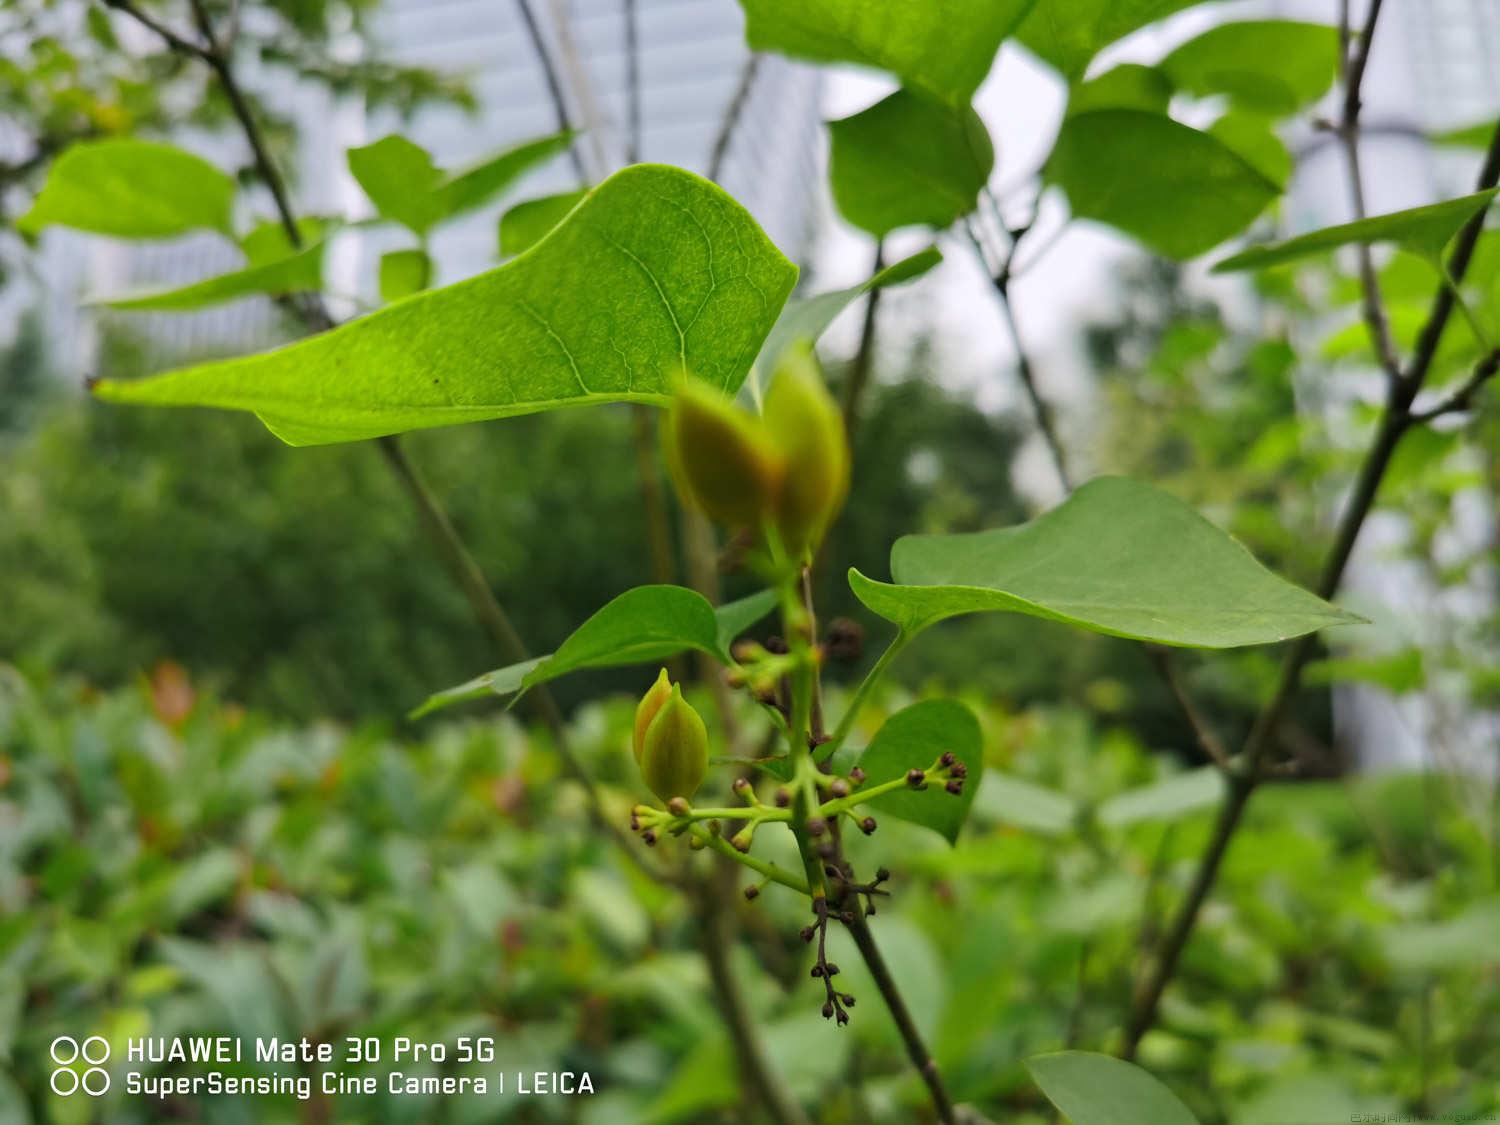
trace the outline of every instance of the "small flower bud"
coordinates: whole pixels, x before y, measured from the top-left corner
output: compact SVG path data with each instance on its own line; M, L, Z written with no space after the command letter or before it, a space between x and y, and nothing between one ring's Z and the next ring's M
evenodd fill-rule
M760 895L760 889L758 885L751 884L745 887L743 891L744 896L747 901L753 901Z
M811 925L806 925L799 931L799 935L804 942L810 943L815 935L815 928Z
M850 787L847 781L841 778L835 778L830 786L830 792L836 798L842 798L848 796L850 792Z
M689 848L693 851L701 851L708 845L700 838L696 836L689 836Z
M877 828L877 821L871 816L865 816L860 823L860 827L863 833L868 836L874 833Z
M731 788L736 794L743 795L750 789L750 783L748 779L744 777L738 777L732 783Z
M657 841L657 836L653 830L648 830L642 834L643 841L649 846L654 846Z
M914 768L907 773L906 780L909 787L916 788L922 788L925 782L925 773L923 770Z
M954 754L950 751L945 751L941 756L939 760L941 767L946 768L951 767L956 760Z
M675 816L685 816L690 810L688 803L683 797L673 797L667 803L667 809Z
M967 777L967 768L964 762L955 762L950 768L949 772L952 777L962 780Z
M855 766L850 770L849 779L853 785L858 786L863 784L867 776L861 767Z
M788 808L791 802L791 794L786 788L778 788L774 795L774 802L778 808Z
M636 710L633 734L633 753L639 766L641 761L646 731L652 721L672 693L672 686L666 669L662 668L657 679L641 699Z
M837 849L832 841L826 841L817 846L817 852L820 857L824 859L831 859L836 855Z
M946 791L950 794L955 795L961 795L963 788L963 781L955 778L947 781L945 787Z
M822 1008L822 1014L824 1018L832 1018L834 1014L834 1007L832 1001L826 1001Z
M827 977L837 976L840 970L837 964L831 962L826 964L825 971Z
M731 838L730 842L732 847L743 854L749 852L752 841L752 837L749 831L742 831Z
M827 630L824 647L827 655L831 660L847 663L858 660L863 650L864 630L858 623L848 618L840 617L830 622Z
M757 528L775 506L785 470L784 459L775 446L765 423L701 380L687 378L682 381L670 409L664 434L668 467L682 497L714 521L735 528Z
M875 877L877 882L885 882L891 878L891 874L888 868L882 867L877 869Z
M708 737L702 718L683 697L680 685L672 685L670 699L662 703L646 730L641 755L641 772L648 786L661 799L668 801L675 797L688 798L702 783L708 763Z
M765 401L764 421L786 466L775 509L778 529L787 551L798 556L815 547L842 506L849 487L850 453L840 410L827 389L809 344L797 343L781 356Z
M827 823L823 818L814 816L809 818L806 822L806 830L809 836L813 838L817 838L823 835L827 829Z

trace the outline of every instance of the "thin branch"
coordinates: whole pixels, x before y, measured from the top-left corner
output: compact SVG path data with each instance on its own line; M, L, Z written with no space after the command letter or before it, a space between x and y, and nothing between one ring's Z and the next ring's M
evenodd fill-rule
M1446 414L1462 412L1472 409L1475 404L1475 398L1484 385L1500 371L1500 349L1495 349L1482 358L1466 381L1440 401L1428 409L1412 412L1412 422L1424 423Z
M743 66L735 89L721 119L712 144L706 174L708 179L719 182L737 129L759 73L760 55L752 53L747 58Z
M1144 1035L1156 1022L1160 998L1171 980L1245 809L1262 776L1263 759L1276 742L1277 731L1301 681L1302 672L1316 648L1316 635L1310 634L1294 642L1286 654L1275 691L1250 732L1217 819L1209 846L1199 861L1186 897L1170 925L1157 957L1137 990L1122 1049L1123 1058L1133 1058ZM1387 399L1378 428L1343 513L1316 589L1324 599L1336 593L1361 529L1372 508L1381 483L1403 435L1417 420L1410 407L1430 372L1437 345L1455 307L1452 289L1445 284L1438 290L1409 366L1401 378L1389 381ZM1460 283L1466 274L1485 221L1481 210L1460 230L1448 265L1450 276ZM1475 190L1485 191L1500 183L1500 126L1496 125ZM1373 25L1368 25L1365 36L1373 35Z
M1341 46L1340 65L1345 87L1341 117L1335 130L1345 155L1354 221L1366 219L1368 212L1359 152L1361 100L1360 92L1383 0L1371 0L1366 21L1356 41L1351 48L1348 0L1342 0L1340 31ZM1400 360L1393 338L1370 247L1366 242L1356 246L1363 299L1362 310L1381 366L1390 380L1400 379Z
M575 134L569 148L570 159L580 182L587 184L590 180L561 81L534 11L529 0L516 0L516 4L542 72L552 105L557 129Z
M1175 661L1168 650L1156 645L1147 645L1147 650L1149 654L1187 721L1201 750L1213 763L1226 772L1232 771L1233 766L1228 753L1222 742L1202 715L1183 684Z
M625 28L627 129L626 134L626 164L635 164L641 160L643 124L642 113L642 95L638 8L638 0L624 0L623 16Z
M859 343L844 383L841 404L845 429L852 443L858 417L859 406L874 365L875 334L881 286L871 287L867 296ZM884 268L884 241L877 238L871 272L872 278Z
M210 60L213 50L174 30L140 8L131 0L101 0L105 6L127 15L159 37L173 50L205 62Z

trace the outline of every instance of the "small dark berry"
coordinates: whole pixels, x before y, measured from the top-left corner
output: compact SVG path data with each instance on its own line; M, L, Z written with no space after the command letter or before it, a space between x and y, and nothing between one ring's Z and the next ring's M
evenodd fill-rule
M860 823L860 827L863 833L867 835L871 835L876 831L877 825L876 819L867 815Z
M861 785L866 779L866 775L862 768L855 766L850 770L849 777L850 781L856 786Z
M831 621L828 626L825 643L825 650L829 658L836 661L851 662L859 658L863 650L864 630L857 622L841 617Z
M822 817L810 817L806 823L806 830L809 836L815 838L822 836L827 830L827 823Z
M814 965L811 970L811 976L814 978L823 978L825 975L825 971L823 965Z
M804 942L811 942L815 934L815 929L811 924L802 928L799 935Z
M832 977L838 975L840 970L836 963L827 963L825 967L825 976Z
M954 795L958 795L962 793L963 787L963 780L955 778L949 780L945 786L947 792Z
M908 785L913 788L921 788L925 781L925 771L918 769L913 769L908 772L906 779Z
M774 795L774 801L777 807L782 808L788 808L791 802L791 794L786 788L779 788Z
M883 882L891 878L890 870L882 866L876 870L876 882Z
M952 752L944 752L939 759L940 766L944 768L951 767L954 763L956 759Z
M642 836L643 841L649 846L654 846L657 841L657 837L655 832L651 830L647 830Z
M755 900L760 895L760 888L754 884L745 887L743 893L746 900L751 901Z
M836 1017L836 1021L839 1026L842 1026L848 1024L850 1018L846 1012L842 1010L838 1010Z
M824 1003L822 1010L822 1014L824 1018L832 1018L834 1013L834 1007L831 1001Z
M851 994L843 994L841 997L842 1003L847 1007L851 1007L855 1006L856 1000L855 996Z
M950 769L950 776L961 779L966 778L967 774L967 766L962 762L956 762Z

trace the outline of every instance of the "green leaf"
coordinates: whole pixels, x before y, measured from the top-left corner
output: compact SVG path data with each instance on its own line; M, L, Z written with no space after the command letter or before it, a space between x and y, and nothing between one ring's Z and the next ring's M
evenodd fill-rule
M379 290L382 300L388 303L428 289L431 279L431 262L429 257L422 249L405 249L385 253L379 261Z
M993 168L994 150L982 121L969 105L955 109L902 89L858 114L829 123L831 145L829 174L834 199L845 220L879 237L903 226L922 225L944 229L972 209Z
M1272 120L1261 115L1245 111L1233 110L1219 118L1208 127L1208 133L1241 157L1284 191L1293 170L1293 158L1276 132Z
M443 176L427 151L404 137L392 134L367 146L350 149L347 154L348 168L381 217L398 222L419 235L423 234L443 216L439 190Z
M592 668L656 662L690 649L703 652L729 663L729 647L739 634L770 612L776 603L775 591L763 591L715 609L699 593L669 584L636 587L614 598L575 630L554 653L496 669L458 686L433 694L409 715L413 720L462 701L490 695L511 695L575 671Z
M169 145L129 137L80 143L66 149L51 167L45 184L29 212L16 221L19 231L35 232L50 224L121 238L172 238L202 228L230 234L235 185L232 178L199 157Z
M1380 935L1380 942L1387 958L1396 969L1414 973L1437 972L1459 964L1481 969L1500 960L1500 947L1495 940L1495 934L1500 931L1500 897L1479 898L1468 904L1460 914L1442 921L1409 923L1387 927Z
M752 49L773 51L822 62L851 62L886 70L898 76L904 84L955 106L966 105L987 75L1001 43L1014 31L1037 0L753 0L740 0L746 14L746 39Z
M317 241L285 257L205 279L175 288L106 298L99 302L120 310L159 311L195 309L261 294L277 296L298 292L316 292L322 288L322 266L325 244Z
M499 247L502 256L509 257L522 253L538 242L561 222L588 194L585 188L524 201L505 211L499 221Z
M521 257L471 279L409 298L329 332L262 355L209 363L130 382L103 380L94 392L109 400L159 405L199 405L254 411L280 438L296 446L355 440L421 428L513 416L566 406L623 401L663 404L683 369L730 393L736 392L794 283L796 272L744 210L716 186L682 169L641 164L615 174L593 192L554 232Z
M1367 658L1348 657L1324 659L1307 664L1303 679L1308 685L1324 685L1347 682L1360 682L1372 684L1398 695L1411 693L1422 689L1427 681L1423 653L1420 648L1410 647L1385 655Z
M1044 172L1046 180L1066 191L1074 216L1106 223L1134 237L1165 257L1180 260L1197 255L1240 232L1281 192L1278 184L1216 137L1191 128L1161 114L1132 109L1102 109L1066 117Z
M916 703L887 718L857 762L869 778L865 785L879 784L903 776L913 768L927 769L945 752L951 752L969 768L961 795L949 794L941 784L930 784L926 790L901 789L874 799L862 807L933 829L954 844L983 778L983 751L980 725L969 709L954 700L936 699Z
M1068 795L998 771L988 771L976 794L974 810L976 817L1051 836L1063 836L1071 833L1078 824L1079 804Z
M1106 1055L1073 1050L1031 1057L1024 1064L1046 1097L1075 1125L1197 1125L1197 1119L1167 1087L1143 1068Z
M483 206L509 187L527 172L566 150L573 141L574 132L564 131L523 143L500 153L468 169L451 175L441 189L444 221Z
M1073 624L1096 632L1171 645L1222 648L1279 641L1327 627L1362 620L1273 575L1240 544L1171 495L1129 478L1100 477L1084 485L1059 507L1017 527L968 534L907 536L895 543L890 561L896 585L875 582L852 569L849 583L864 605L911 634L951 616L984 611L1016 612Z
M1066 115L1071 117L1091 110L1106 109L1134 109L1160 114L1166 114L1172 93L1172 85L1157 67L1126 63L1117 66L1092 79L1074 85L1069 93Z
M858 298L875 289L904 284L924 275L944 259L937 247L928 247L879 271L866 281L855 286L788 301L763 344L754 365L751 390L756 390L767 382L779 359L789 346L800 339L815 343L839 315Z
M1225 784L1222 772L1217 766L1205 766L1169 777L1163 780L1118 794L1104 801L1097 810L1097 819L1105 827L1117 830L1148 821L1173 820L1216 807L1223 797Z
M1034 54L1060 71L1070 83L1083 75L1089 63L1100 50L1131 32L1199 2L1195 0L1039 0L1019 28L1018 39Z
M1488 207L1499 189L1491 189L1450 200L1325 228L1278 243L1250 248L1216 263L1211 271L1217 273L1264 268L1293 261L1351 244L1394 243L1429 260L1437 257L1450 239L1475 214Z
M1322 97L1332 86L1338 66L1338 32L1328 25L1284 20L1263 20L1221 24L1176 48L1158 65L1179 90L1201 97L1224 95L1243 108L1279 116L1290 115Z
M390 135L370 145L348 150L348 167L382 217L398 222L422 237L435 225L486 204L528 170L568 148L573 133L564 132L530 141L503 152L463 172L449 176L438 168L426 150L400 135Z
M1488 147L1496 131L1496 122L1491 118L1470 125L1437 133L1431 136L1432 143L1439 145L1484 149Z

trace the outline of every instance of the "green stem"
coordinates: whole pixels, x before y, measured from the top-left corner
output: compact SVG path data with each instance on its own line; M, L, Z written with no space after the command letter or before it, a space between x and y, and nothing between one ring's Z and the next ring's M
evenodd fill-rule
M774 865L747 853L741 853L720 836L692 825L688 831L693 838L698 840L708 847L776 882L806 896L812 896L808 885Z
M849 703L830 741L819 749L820 757L825 759L837 751L848 738L860 713L874 689L881 681L890 665L912 639L914 635L904 630L900 630L860 683Z
M819 815L830 818L852 809L888 793L906 788L908 784L907 777L902 777L867 788L862 789L845 797L832 799L822 804L818 810Z

